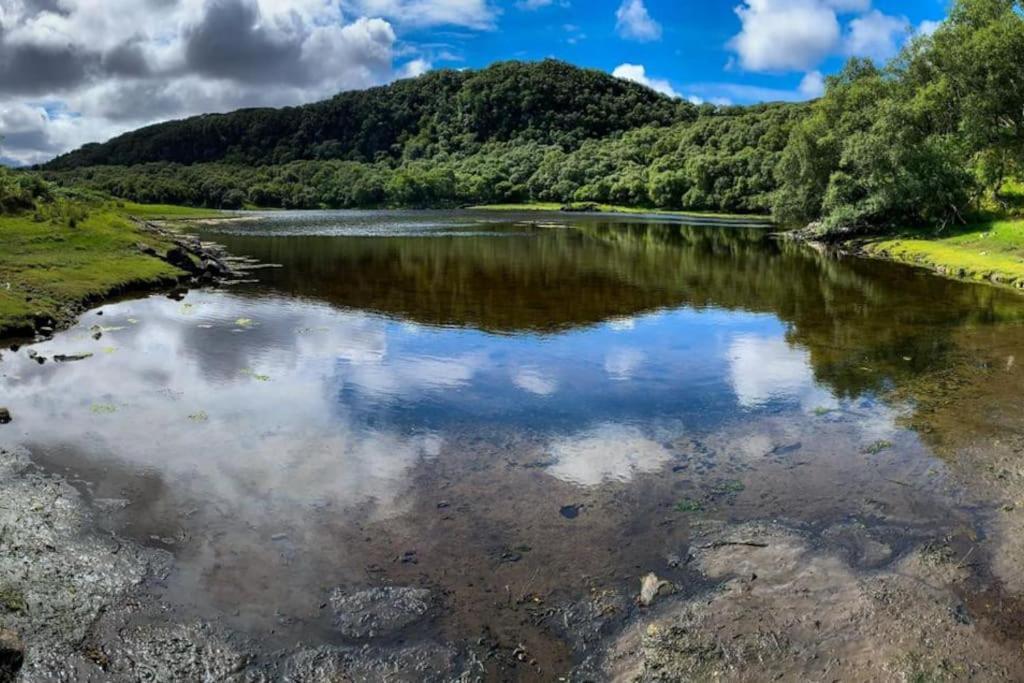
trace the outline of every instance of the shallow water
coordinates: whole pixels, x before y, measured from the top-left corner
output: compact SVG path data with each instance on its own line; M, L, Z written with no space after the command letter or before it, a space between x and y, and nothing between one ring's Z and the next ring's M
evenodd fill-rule
M255 271L258 283L191 292L181 302L160 295L108 305L85 315L78 326L32 348L41 355L92 353L85 361L37 365L23 350L3 355L0 395L17 419L0 438L29 447L39 466L71 476L97 508L104 527L174 553L175 571L153 590L184 618L215 619L273 645L345 641L324 606L335 587L420 586L434 590L442 606L425 620L390 636L394 641L442 640L529 651L515 676L564 674L580 656L579 638L549 616L603 591L635 595L642 575L654 570L692 594L706 586L685 564L691 531L711 520L787 519L843 549L855 567L881 567L926 538L983 535L987 508L957 486L931 440L910 427L921 396L900 389L949 365L991 361L962 341L964 331L984 330L1012 351L1020 345L1024 300L1007 292L948 281L896 265L834 257L772 239L762 228L692 226L639 219L462 213L280 213L204 229L204 237L274 267ZM840 530L869 527L891 550L874 556ZM510 677L513 663L494 661L492 671Z

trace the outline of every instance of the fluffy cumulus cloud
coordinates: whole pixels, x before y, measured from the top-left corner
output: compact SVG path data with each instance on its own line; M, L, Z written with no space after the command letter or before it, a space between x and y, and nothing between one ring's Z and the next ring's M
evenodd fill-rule
M851 55L866 57L879 61L887 60L897 53L902 42L910 33L910 25L907 18L888 16L876 9L864 15L854 18L850 23L849 30L846 40L846 52Z
M668 80L647 76L646 69L643 65L625 63L620 65L614 69L612 75L618 78L638 83L675 99L681 96L674 90Z
M825 94L825 82L823 74L819 71L815 70L806 74L802 79L799 88L799 92L804 96L808 98L818 98Z
M884 60L896 53L910 31L906 18L887 15L871 7L871 0L745 0L736 9L742 29L728 44L736 56L739 66L745 70L759 72L785 72L802 71L811 74L804 82L807 87L814 85L813 72L827 57L841 54Z
M624 0L616 12L616 28L620 36L627 39L643 42L658 41L662 36L662 26L652 18L643 0Z
M402 44L397 34L405 26L452 26L473 29L491 28L497 12L487 0L0 0L0 135L4 138L0 155L6 163L37 163L84 143L103 139L143 124L210 111L224 111L245 106L278 106L322 99L342 90L371 86L397 78L420 75L432 67L427 57Z

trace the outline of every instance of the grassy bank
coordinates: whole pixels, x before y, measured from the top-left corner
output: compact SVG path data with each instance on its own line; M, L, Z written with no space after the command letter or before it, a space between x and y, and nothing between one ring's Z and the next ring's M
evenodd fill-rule
M908 232L899 236L870 241L862 247L867 255L926 268L947 276L966 280L987 282L1024 290L1024 219L1012 218L985 221L953 232L939 233Z
M172 221L177 220L198 220L223 217L227 215L224 211L163 204L141 204L130 202L118 202L115 206L119 213L144 220Z
M159 259L145 254L139 248L143 245L165 252L171 245L143 229L129 216L151 219L194 218L210 216L213 212L173 207L117 203L110 201L61 200L39 202L36 208L0 216L0 337L30 333L35 326L46 323L67 324L82 306L121 292L175 282L183 272Z
M590 211L598 213L610 213L644 215L657 215L711 219L738 220L769 223L772 219L768 216L704 212L678 211L653 208L643 208L606 204L588 204L578 204L580 211ZM476 210L499 211L561 211L565 205L560 203L538 202L534 203L478 205L470 208Z

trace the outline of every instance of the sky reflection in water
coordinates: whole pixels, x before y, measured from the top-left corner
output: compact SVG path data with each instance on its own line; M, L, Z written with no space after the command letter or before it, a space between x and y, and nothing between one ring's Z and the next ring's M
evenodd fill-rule
M365 581L364 566L403 551L400 543L454 543L461 567L486 566L488 549L536 533L560 533L558 507L582 496L598 507L614 500L614 514L571 522L587 544L548 558L552 581L575 565L617 574L679 540L653 525L682 498L744 482L748 493L727 496L736 516L871 514L910 525L931 514L916 493L887 483L942 470L914 434L896 425L909 406L878 401L878 393L946 360L957 325L1020 320L1020 305L1003 295L894 269L879 277L879 264L834 260L765 240L764 232L566 218L558 230L525 218L485 225L472 215L388 214L383 220L363 214L282 215L265 223L231 225L210 235L236 252L285 266L260 273L261 284L227 291L194 291L181 302L159 296L109 305L35 350L44 356L92 352L83 362L37 365L23 351L5 354L0 369L0 395L15 417L0 439L29 446L41 463L78 472L98 498L130 498L123 526L177 549L178 570L169 587L202 604L242 604L269 619L295 603L316 612L319 592L346 580ZM457 492L474 511L474 526L438 537L422 516ZM882 440L895 446L892 458L868 460L862 449ZM268 558L266 545L287 532L293 550ZM436 559L431 580L445 582L447 560ZM627 505L620 496L626 485L637 489ZM520 504L527 506L512 521L503 516ZM94 325L105 327L101 340L91 339ZM624 543L621 557L603 550Z

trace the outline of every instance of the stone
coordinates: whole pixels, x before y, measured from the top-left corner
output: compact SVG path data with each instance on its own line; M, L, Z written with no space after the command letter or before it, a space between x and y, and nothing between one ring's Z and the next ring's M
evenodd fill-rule
M19 635L14 631L0 626L0 683L5 683L9 681L13 681L23 665L25 656L25 646Z
M664 593L672 592L673 588L672 584L665 580L660 580L654 573L650 573L641 579L641 591L637 602L644 607L648 607L654 603L658 596Z
M54 356L54 361L59 363L74 362L88 359L92 357L93 353L81 353L79 354L59 354Z
M330 602L334 615L335 626L344 637L356 639L365 639L392 636L426 617L432 608L434 601L430 590L417 588L388 586L353 592L338 588L330 596Z
M198 269L195 263L185 250L180 247L175 247L168 250L164 259L169 264L179 268L189 273L196 273Z
M12 422L12 417L9 409L4 407L0 407L0 424L8 424Z

